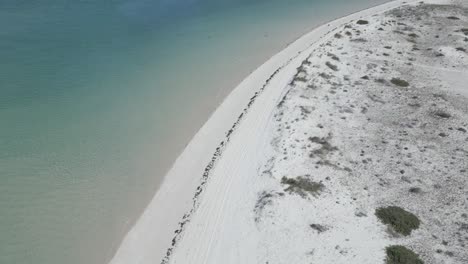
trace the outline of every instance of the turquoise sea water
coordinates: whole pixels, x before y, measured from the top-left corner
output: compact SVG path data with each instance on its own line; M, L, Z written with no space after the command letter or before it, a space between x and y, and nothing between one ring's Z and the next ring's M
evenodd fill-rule
M107 263L126 232L149 202L166 171L193 135L232 88L270 56L319 23L385 1L381 0L165 0L109 0L103 1L79 0L0 0L0 264L98 264Z

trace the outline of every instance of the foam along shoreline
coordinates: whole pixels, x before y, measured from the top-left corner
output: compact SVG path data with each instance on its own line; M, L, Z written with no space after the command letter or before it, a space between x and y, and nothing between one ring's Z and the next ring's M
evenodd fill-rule
M141 217L128 233L110 263L115 264L169 262L167 256L172 254L186 226L193 227L188 224L181 227L181 223L188 223L193 214L202 215L214 221L224 221L221 209L224 205L225 193L229 191L233 177L242 174L248 174L258 169L255 162L246 160L256 155L258 144L262 138L273 110L283 96L284 89L301 64L317 46L331 38L337 28L351 21L372 16L414 1L403 1L399 0L373 7L330 22L315 29L297 40L267 61L245 79L234 89L193 138L171 168L153 199ZM199 201L193 197L203 197L205 187L213 184L218 189L209 191L219 191L219 207L199 207ZM210 247L206 246L207 251L197 255L201 258L189 263L207 263ZM242 250L256 250L255 245L242 245ZM173 263L185 263L183 257L178 257ZM242 263L252 263L256 260L246 259ZM238 247L228 254L235 254ZM203 243L216 243L213 241L203 241ZM204 230L209 233L217 230ZM241 254L255 256L255 254Z

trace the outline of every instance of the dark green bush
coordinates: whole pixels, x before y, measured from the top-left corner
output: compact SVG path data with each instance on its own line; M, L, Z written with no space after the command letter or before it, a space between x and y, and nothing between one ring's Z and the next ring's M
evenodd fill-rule
M388 207L378 208L376 211L376 216L385 224L389 225L397 232L407 236L411 234L412 230L419 228L420 220L413 214L399 207L395 206L390 206Z
M402 87L408 87L409 85L410 84L406 81L398 78L393 78L391 79L391 83L393 83L395 85Z
M386 252L387 256L386 260L386 264L424 264L424 262L420 259L418 255L411 250L403 246L399 245L393 245L395 246L390 246L386 248Z

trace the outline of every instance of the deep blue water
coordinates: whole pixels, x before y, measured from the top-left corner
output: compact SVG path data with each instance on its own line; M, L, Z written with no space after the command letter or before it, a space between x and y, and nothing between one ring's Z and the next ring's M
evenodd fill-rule
M384 1L379 0L138 0L0 0L0 263L49 264L90 264L107 263L125 233L150 200L167 169L192 136L231 89L260 64L287 44L323 21Z

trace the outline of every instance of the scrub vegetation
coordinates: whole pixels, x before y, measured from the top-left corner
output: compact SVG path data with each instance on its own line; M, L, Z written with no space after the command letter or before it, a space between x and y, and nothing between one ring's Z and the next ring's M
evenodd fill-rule
M386 264L423 264L424 262L420 259L418 255L411 250L403 246L399 245L395 245L386 248L386 252L387 256L386 260Z
M397 232L406 236L410 235L412 231L419 228L420 224L420 220L413 214L399 207L395 206L388 206L390 207L378 208L376 211L376 216L385 224L391 226L393 230Z

